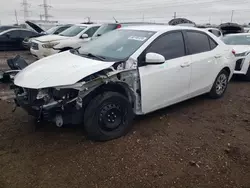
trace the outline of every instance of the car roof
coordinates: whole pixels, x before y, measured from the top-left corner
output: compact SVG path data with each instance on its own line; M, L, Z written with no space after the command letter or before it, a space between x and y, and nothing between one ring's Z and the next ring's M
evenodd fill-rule
M192 30L203 31L204 33L204 30L198 28L186 26L177 26L161 25L140 25L136 26L130 26L122 28L120 29L131 30L135 30L152 31L157 32L164 31L181 30Z
M88 27L97 26L101 26L103 24L74 24L77 26L84 26Z
M34 33L36 32L29 29L23 28L10 28L12 29L8 29L3 32L5 32L9 31L7 32L12 31L19 30L23 31L27 31L34 32Z

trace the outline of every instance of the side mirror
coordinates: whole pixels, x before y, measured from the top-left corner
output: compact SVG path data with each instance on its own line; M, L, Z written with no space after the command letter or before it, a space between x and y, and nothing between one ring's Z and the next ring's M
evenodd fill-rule
M6 37L9 38L10 38L10 34L8 33L6 33Z
M81 38L84 39L89 37L88 34L82 34Z
M155 53L149 52L151 53L147 53L146 56L146 64L161 64L165 62L165 57L160 54L156 53Z

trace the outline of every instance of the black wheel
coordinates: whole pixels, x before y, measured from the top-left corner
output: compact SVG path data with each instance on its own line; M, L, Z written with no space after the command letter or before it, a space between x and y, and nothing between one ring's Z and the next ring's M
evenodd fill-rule
M118 93L114 92L106 92L99 95L92 99L85 110L84 117L84 126L88 136L91 140L100 141L105 141L115 139L120 137L124 135L129 131L132 126L132 122L134 117L132 106L126 97Z
M229 76L229 74L226 70L222 70L218 75L216 79L210 92L209 91L209 96L214 99L221 98L224 94L227 88Z
M245 76L244 74L244 80L246 81L250 81L250 67L248 67L248 71L247 72Z

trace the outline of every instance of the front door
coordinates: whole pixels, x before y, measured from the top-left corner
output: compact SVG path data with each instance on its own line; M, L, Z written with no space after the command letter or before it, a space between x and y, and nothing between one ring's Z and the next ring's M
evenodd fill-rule
M190 56L186 56L186 51L184 43L182 31L167 33L157 38L152 44L142 55L142 57L139 57L139 70L141 87L142 109L142 113L147 113L167 106L175 103L179 102L188 98L191 72L191 60ZM147 65L142 61L145 61L145 54L150 52L158 53L164 56L166 60L165 63L158 65Z

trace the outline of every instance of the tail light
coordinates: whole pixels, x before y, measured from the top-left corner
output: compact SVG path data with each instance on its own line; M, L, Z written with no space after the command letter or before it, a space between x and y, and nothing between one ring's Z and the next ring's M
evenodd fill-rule
M121 24L118 24L117 27L117 29L121 28Z
M235 56L236 52L235 49L234 51L233 49L232 52Z

